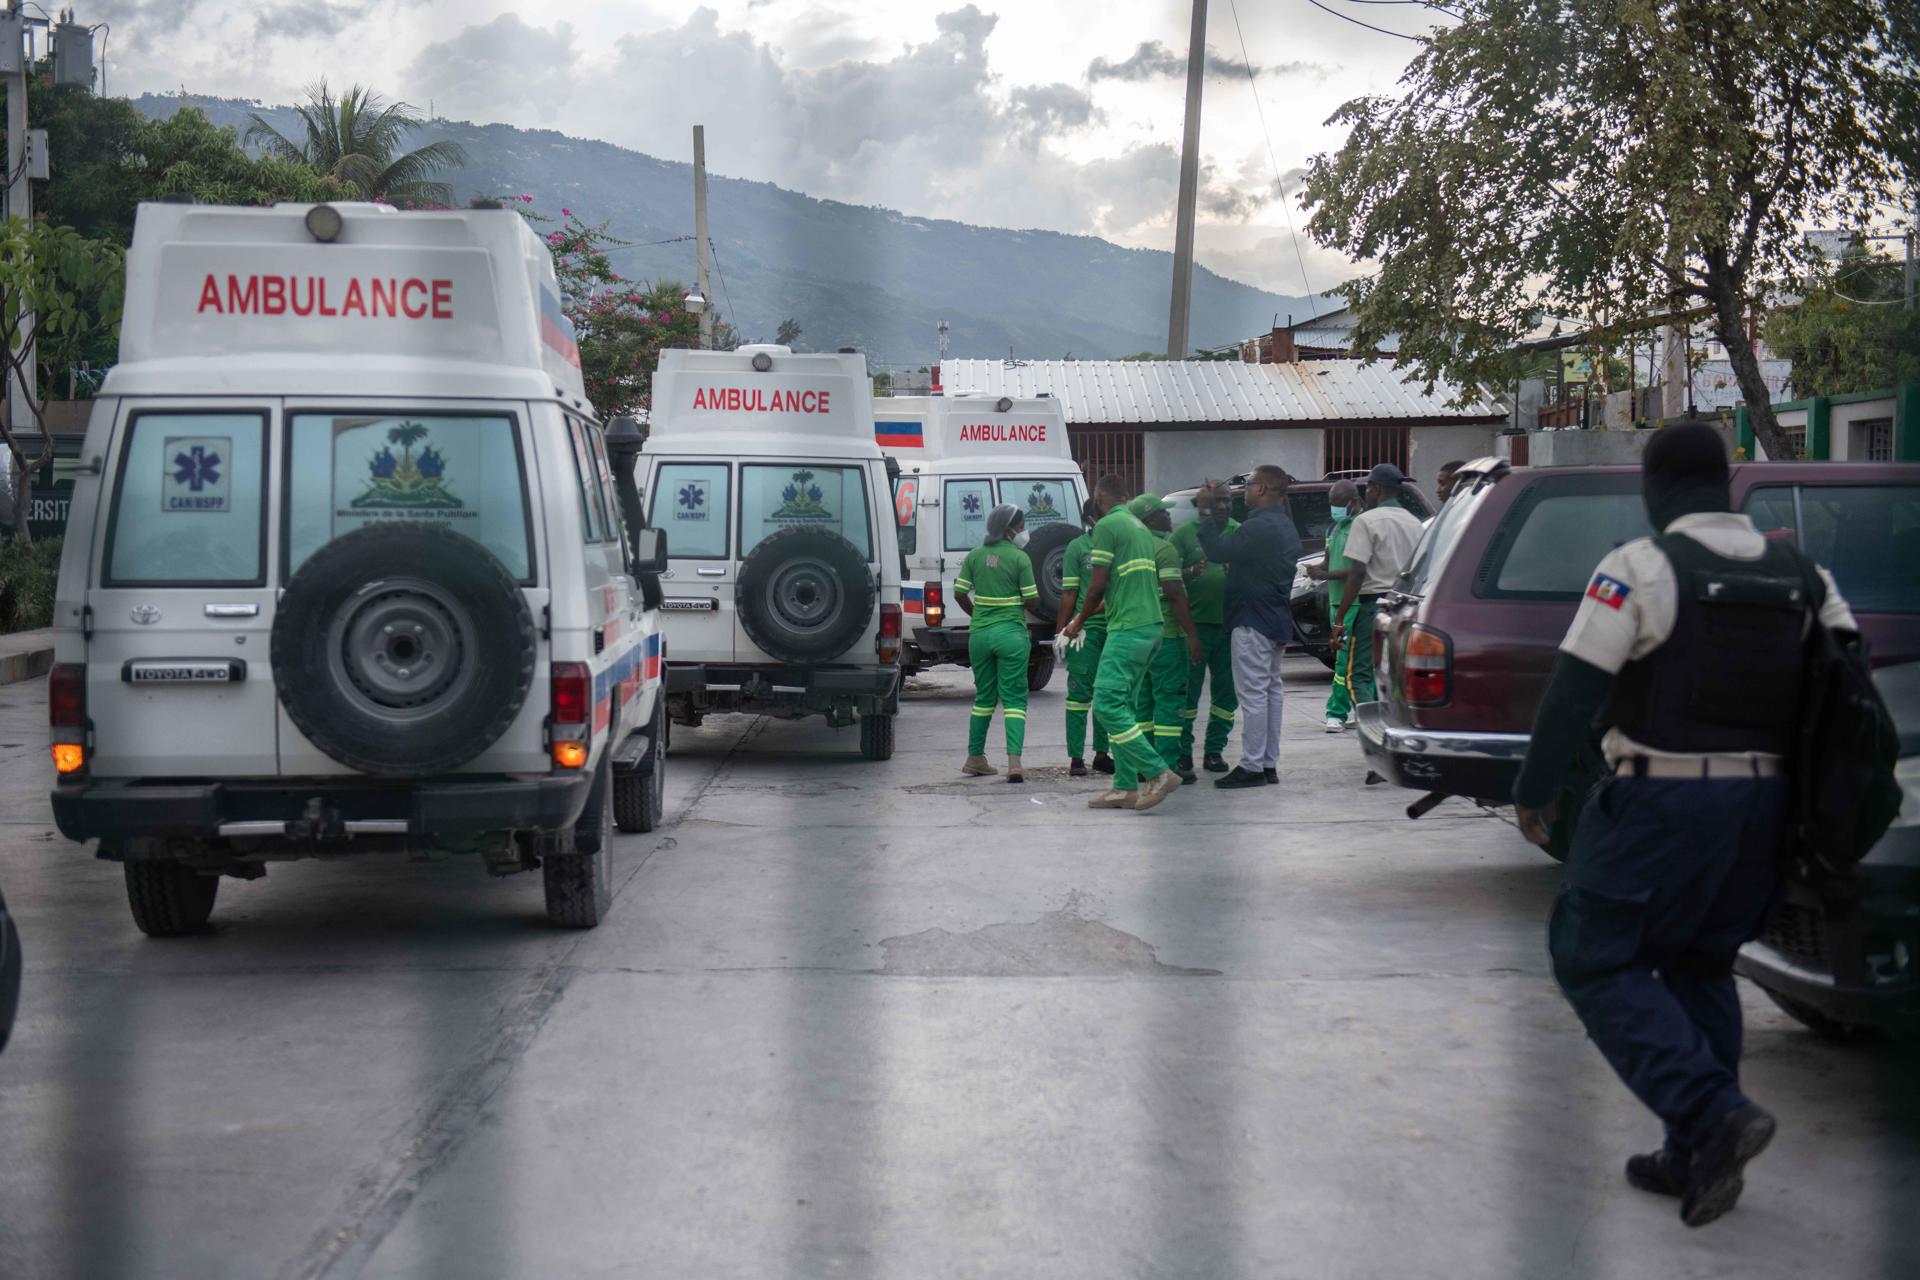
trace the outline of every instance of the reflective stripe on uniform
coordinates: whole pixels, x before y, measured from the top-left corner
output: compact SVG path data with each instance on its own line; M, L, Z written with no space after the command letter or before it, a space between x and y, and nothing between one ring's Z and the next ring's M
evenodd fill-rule
M1235 712L1229 709L1225 709L1217 705L1210 704L1210 714L1214 717L1231 723L1235 716ZM1193 712L1189 712L1190 717Z
M1095 549L1090 555L1091 562L1095 565L1110 565L1113 560L1113 552L1106 550Z
M1157 571L1156 562L1150 559L1140 559L1126 562L1118 567L1117 572L1120 576L1139 571Z
M1022 709L1009 708L1003 714L1008 718L1026 719L1026 711Z
M1136 740L1144 735L1144 731L1140 726L1136 725L1117 735L1113 735L1110 739L1112 745L1122 745Z
M1014 606L1021 603L1021 597L999 597L973 596L973 603L978 606Z
M1068 701L1065 705L1067 711L1074 711L1091 712L1093 703L1089 702L1080 702Z

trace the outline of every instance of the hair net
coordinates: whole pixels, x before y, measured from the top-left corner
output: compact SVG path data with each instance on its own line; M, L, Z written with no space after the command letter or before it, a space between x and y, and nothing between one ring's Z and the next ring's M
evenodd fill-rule
M1022 518L1021 508L1011 504L1000 504L991 509L987 517L985 541L990 544L1004 539L1011 525Z

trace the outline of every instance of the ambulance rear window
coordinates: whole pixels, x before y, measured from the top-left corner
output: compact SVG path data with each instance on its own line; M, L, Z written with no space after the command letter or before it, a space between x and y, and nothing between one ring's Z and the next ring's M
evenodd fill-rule
M375 411L364 413L314 413L294 415L290 426L286 502L289 577L319 548L340 535L370 525L400 522L443 524L485 547L521 583L531 582L531 535L522 462L514 419L506 415L393 414Z
M102 585L264 585L264 447L266 416L259 412L217 412L209 413L142 413L133 418L122 454L108 530Z
M1030 532L1045 524L1065 521L1077 527L1081 523L1075 491L1068 480L1053 478L1003 478L1000 482L1001 502L1019 507L1023 511L1026 526Z
M859 466L749 465L741 467L741 556L749 555L764 539L785 528L807 526L830 529L849 541L866 560L871 560L871 520L863 473Z

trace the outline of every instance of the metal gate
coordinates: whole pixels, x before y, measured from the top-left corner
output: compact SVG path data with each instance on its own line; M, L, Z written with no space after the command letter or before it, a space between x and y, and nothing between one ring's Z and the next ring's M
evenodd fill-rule
M1324 431L1325 469L1330 474L1345 471L1365 471L1381 463L1391 463L1406 472L1409 458L1409 428L1404 426L1368 426L1364 427L1330 427Z
M1069 427L1069 437L1073 459L1083 472L1090 493L1100 477L1107 474L1115 474L1127 483L1129 493L1140 493L1144 487L1145 465L1144 432L1139 430L1123 430Z

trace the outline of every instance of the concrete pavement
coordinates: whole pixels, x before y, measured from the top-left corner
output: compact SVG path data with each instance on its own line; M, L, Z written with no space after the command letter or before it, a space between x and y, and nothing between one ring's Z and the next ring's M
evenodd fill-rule
M1606 1070L1547 977L1542 928L1557 870L1502 822L1454 801L1410 824L1402 791L1363 788L1355 744L1319 732L1325 672L1291 662L1282 787L1230 794L1188 786L1148 816L1085 809L1090 784L1064 779L1061 677L1030 709L1027 786L958 777L971 689L963 672L932 672L907 699L893 762L860 761L854 732L731 717L674 733L667 827L619 842L620 892L610 921L585 935L545 927L537 875L492 882L469 862L346 861L275 866L263 881L224 883L211 936L162 942L140 937L127 917L118 870L50 834L42 682L0 688L0 885L21 922L30 968L14 1044L0 1059L0 1274L15 1276L1015 1276L1587 1277L1920 1275L1920 1089L1892 1050L1819 1043L1749 989L1748 1087L1783 1119L1736 1215L1700 1233L1679 1226L1672 1204L1627 1189L1618 1166L1658 1132Z

